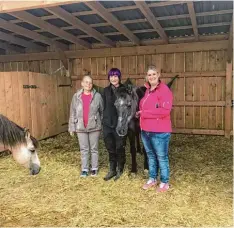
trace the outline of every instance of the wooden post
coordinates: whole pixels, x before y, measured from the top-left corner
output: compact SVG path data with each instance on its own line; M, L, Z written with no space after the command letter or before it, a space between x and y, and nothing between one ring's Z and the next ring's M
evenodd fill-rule
M232 107L232 87L233 83L232 76L232 62L227 62L226 65L226 93L225 95L226 99L225 116L225 137L230 138L231 132L231 127Z

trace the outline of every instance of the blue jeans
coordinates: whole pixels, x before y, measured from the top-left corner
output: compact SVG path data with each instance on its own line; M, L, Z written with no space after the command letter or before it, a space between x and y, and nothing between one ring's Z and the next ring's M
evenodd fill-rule
M158 170L160 167L160 181L163 183L168 183L169 181L169 177L170 173L169 166L168 149L171 135L171 133L159 133L142 131L141 134L142 139L147 156L148 160L149 168L149 179L156 180L158 175Z

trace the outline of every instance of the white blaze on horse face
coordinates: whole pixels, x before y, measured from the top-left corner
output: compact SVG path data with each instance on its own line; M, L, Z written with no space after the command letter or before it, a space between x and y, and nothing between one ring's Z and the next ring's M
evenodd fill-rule
M31 158L31 163L38 165L40 168L40 162L36 151L32 153Z
M22 146L18 146L11 149L13 157L16 161L18 163L21 165L22 165L26 168L30 168L31 158L32 153L31 155L31 153L26 146L27 145L20 145Z

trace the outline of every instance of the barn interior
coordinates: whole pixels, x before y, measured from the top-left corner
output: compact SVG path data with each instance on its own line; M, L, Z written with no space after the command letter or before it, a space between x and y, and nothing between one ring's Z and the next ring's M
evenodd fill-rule
M41 158L44 169L38 177L30 179L25 171L11 160L11 157L0 153L0 199L0 226L165 226L228 226L233 224L231 203L232 199L232 147L233 121L233 1L87 1L83 0L9 1L2 0L0 4L0 113L22 126L30 129L32 135L41 141ZM173 128L172 144L170 157L172 166L172 189L168 197L155 195L154 192L142 193L140 187L146 177L142 172L142 156L138 154L139 174L135 177L130 176L127 169L123 178L117 183L104 184L101 178L108 169L107 153L101 140L100 145L100 178L93 180L78 180L80 162L77 140L67 135L70 102L75 91L80 88L81 79L85 75L91 75L96 85L103 87L108 85L107 73L113 66L121 69L123 81L129 78L137 86L143 85L148 65L160 66L163 82L169 82L175 75L179 75L172 87L174 101L171 116Z

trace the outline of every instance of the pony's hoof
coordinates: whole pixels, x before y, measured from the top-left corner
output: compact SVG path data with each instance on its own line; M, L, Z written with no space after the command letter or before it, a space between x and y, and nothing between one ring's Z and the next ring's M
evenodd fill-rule
M131 172L130 174L130 178L132 178L132 179L137 177L137 176L136 172Z

